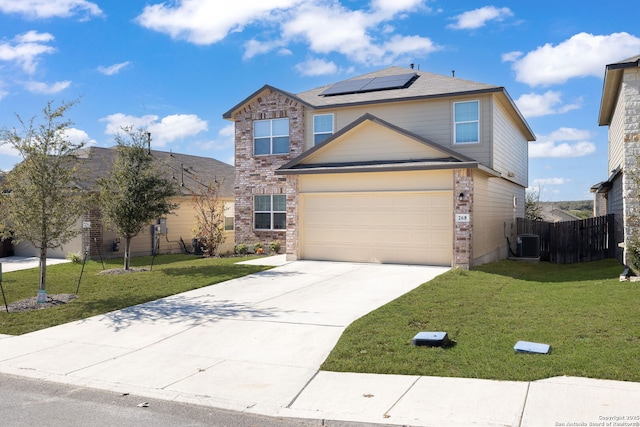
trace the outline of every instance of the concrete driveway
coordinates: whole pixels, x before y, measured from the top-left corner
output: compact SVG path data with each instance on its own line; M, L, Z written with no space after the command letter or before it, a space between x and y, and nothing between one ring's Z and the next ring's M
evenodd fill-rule
M20 336L0 338L0 372L152 397L190 402L237 410L251 410L261 413L274 414L291 405L310 382L346 327L353 321L448 270L440 267L297 261L279 266L271 270L114 312Z

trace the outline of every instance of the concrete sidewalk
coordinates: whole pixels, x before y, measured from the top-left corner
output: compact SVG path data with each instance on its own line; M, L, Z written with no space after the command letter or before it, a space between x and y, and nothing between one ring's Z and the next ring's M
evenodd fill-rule
M11 256L9 257L4 257L0 258L0 263L2 266L2 272L10 272L32 268L39 267L39 257L34 257ZM67 259L53 258L47 258L47 265L53 265L62 263L66 263L71 262Z
M444 272L447 268L300 261L288 263L281 257L265 259L280 266L271 270L118 311L24 335L0 338L0 372L87 387L268 415L319 420L318 425L346 426L355 423L422 426L557 426L570 423L640 422L633 418L610 418L640 416L640 384L564 377L528 383L451 378L323 372L318 370L346 327L354 320Z

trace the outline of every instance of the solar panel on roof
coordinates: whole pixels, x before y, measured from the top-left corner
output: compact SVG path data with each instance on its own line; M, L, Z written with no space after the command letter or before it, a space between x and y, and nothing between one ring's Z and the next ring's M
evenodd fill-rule
M417 73L409 73L404 74L378 77L352 80L348 80L336 83L318 95L323 96L358 93L359 93L390 89L396 89L406 87L417 75Z
M375 79L373 78L367 78L365 79L347 80L336 83L321 93L320 95L332 95L348 93L356 93L360 91L365 86L369 83Z
M416 76L416 72L407 74L388 76L374 78L373 81L364 86L363 91L369 91L386 89L401 88L405 86L408 82Z

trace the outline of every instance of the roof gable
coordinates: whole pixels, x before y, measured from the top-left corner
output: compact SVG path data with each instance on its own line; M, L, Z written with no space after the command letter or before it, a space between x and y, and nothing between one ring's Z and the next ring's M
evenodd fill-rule
M618 63L610 64L606 66L605 71L602 94L601 102L598 119L599 126L610 125L612 120L625 68L640 68L640 55L623 60Z
M233 119L233 114L243 107L252 102L257 98L264 93L268 91L275 92L296 101L309 107L310 106L306 102L295 95L280 89L274 87L269 85L265 85L250 95L223 114L223 119Z
M382 168L380 167L408 168L417 167L426 169L429 164L433 165L438 164L440 168L461 167L462 162L468 165L464 167L477 166L477 162L452 150L448 149L370 114L365 114L326 140L284 165L278 170L282 173L291 172L295 170L311 170L315 168L326 168L350 170L365 167Z

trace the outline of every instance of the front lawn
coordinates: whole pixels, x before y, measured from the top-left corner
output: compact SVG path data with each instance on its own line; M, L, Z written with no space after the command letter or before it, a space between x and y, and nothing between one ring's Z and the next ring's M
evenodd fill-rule
M351 324L321 368L324 370L354 372L516 380L533 380L564 375L640 382L640 283L618 281L622 268L614 259L595 262L569 265L531 264L506 261L484 265L472 271L450 271ZM456 345L447 349L412 346L412 337L420 331L446 331ZM551 344L551 354L524 354L514 352L513 347L520 340Z
M198 258L186 255L162 255L155 258L152 270L118 275L98 275L104 269L100 261L90 261L86 263L77 299L56 307L32 311L12 312L6 313L4 303L0 298L0 334L18 335L53 326L124 308L264 270L271 267L235 264L248 258ZM39 268L2 274L3 286L8 303L36 296L38 287ZM75 294L83 265L69 263L47 266L47 287L48 295L59 294ZM140 257L132 260L132 267L151 268L152 257ZM123 263L122 259L104 260L105 269L121 268Z

